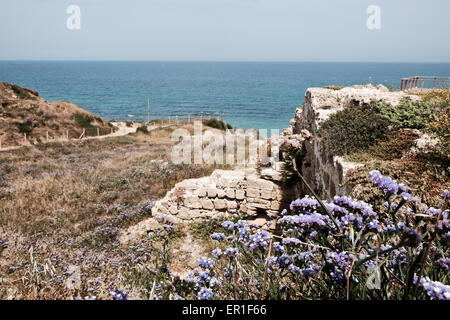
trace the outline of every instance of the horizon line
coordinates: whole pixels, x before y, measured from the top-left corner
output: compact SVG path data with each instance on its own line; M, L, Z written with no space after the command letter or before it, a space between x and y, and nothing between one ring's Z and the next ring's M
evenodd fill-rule
M0 59L0 62L155 62L168 63L172 62L183 63L190 62L195 63L375 63L402 64L450 64L450 61L379 61L325 61L319 61L297 60L288 61L266 60L157 60L137 60L115 59L45 59Z

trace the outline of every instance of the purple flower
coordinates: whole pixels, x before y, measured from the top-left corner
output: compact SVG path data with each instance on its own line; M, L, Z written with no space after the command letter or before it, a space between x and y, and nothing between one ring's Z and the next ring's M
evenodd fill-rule
M442 197L448 199L450 198L450 190L444 190L441 194Z
M238 252L237 248L228 247L225 251L224 254L225 255L231 258L236 257Z
M420 280L419 286L423 288L426 292L430 299L435 300L450 300L450 286L442 284L442 283L435 281L433 281L427 277L422 277ZM417 275L414 275L414 283L417 283Z
M198 292L197 297L200 300L208 300L212 298L213 297L213 293L212 289L206 288L204 287Z
M450 259L448 258L441 258L436 261L436 264L443 269L447 271L450 270Z
M231 231L235 228L235 224L233 222L229 221L226 221L222 223L222 227L229 231Z
M198 260L198 264L200 267L205 269L210 268L214 265L214 260L210 258L207 258L203 257Z
M222 255L223 254L221 249L219 248L217 248L212 251L212 255L216 258L220 258Z
M285 256L281 256L277 258L277 263L280 268L285 268L290 265L292 264L292 260L289 257Z
M255 234L251 235L248 242L244 245L249 248L253 251L258 248L265 249L263 250L267 249L268 245L269 245L270 237L268 233L264 230L258 230Z
M211 237L213 240L217 240L219 241L225 239L226 236L222 233L213 233L211 236Z
M128 294L125 293L117 289L118 290L112 291L111 292L112 298L115 300L128 300Z

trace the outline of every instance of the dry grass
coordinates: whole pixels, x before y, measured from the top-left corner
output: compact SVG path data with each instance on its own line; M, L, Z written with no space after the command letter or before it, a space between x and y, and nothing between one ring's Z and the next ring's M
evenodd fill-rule
M102 140L44 144L0 153L0 299L68 299L77 297L94 296L98 298L110 298L109 290L126 287L136 297L140 297L121 276L123 270L130 267L130 261L145 261L145 246L140 250L121 247L117 237L121 230L148 217L153 202L161 197L178 182L184 179L209 175L216 166L172 165L169 160L171 147L170 134L174 128L152 130L149 134L136 134ZM79 289L67 290L66 282L70 277L71 266L81 267L81 285Z

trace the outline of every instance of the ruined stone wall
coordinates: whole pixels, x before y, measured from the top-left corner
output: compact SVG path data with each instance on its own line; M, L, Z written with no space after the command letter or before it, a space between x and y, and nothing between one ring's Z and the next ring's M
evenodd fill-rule
M233 170L215 170L210 177L185 180L179 183L162 199L156 202L152 210L153 217L161 215L169 215L179 222L222 217L238 212L250 219L260 220L263 225L268 214L276 215L283 209L288 208L291 201L297 197L302 197L309 193L304 185L300 183L294 186L287 187L282 183L283 171L283 163L274 162L272 168L240 168ZM347 162L341 158L332 155L328 152L318 136L318 131L321 122L325 121L332 114L351 104L365 105L373 100L386 102L397 105L406 94L402 92L391 92L383 86L376 87L370 85L347 87L339 90L320 88L312 88L307 90L303 108L298 108L295 113L295 118L291 120L291 126L285 129L281 135L270 139L272 149L278 144L288 141L299 147L303 147L305 156L301 165L301 172L311 186L323 199L330 199L337 195L348 195L351 190L347 187L342 185L350 169L356 168L359 164ZM123 238L128 239L132 234L141 233L154 227L154 219L150 218L130 228ZM420 97L411 96L414 101ZM308 138L304 138L305 134L306 129Z
M391 92L385 87L381 85L375 87L371 85L361 86L346 87L339 90L322 88L311 88L307 90L303 107L296 110L295 118L291 120L291 127L284 131L287 134L299 134L303 128L311 132L312 138L304 142L304 147L306 151L306 156L301 167L302 173L313 189L324 199L331 199L336 195L345 195L351 192L350 187L342 185L349 170L356 168L359 164L344 161L341 157L333 156L325 147L318 136L318 131L321 122L325 121L332 114L343 109L351 104L362 105L367 104L374 100L390 103L394 106L398 104L403 97L408 96L403 92ZM296 193L298 197L308 193L303 185L300 184L296 186ZM409 96L414 100L420 99L416 96Z
M259 215L278 214L279 210L288 206L290 197L283 188L281 181L281 177L269 169L260 171L253 168L248 169L226 170L215 170L211 176L202 178L185 180L179 183L162 199L156 202L152 212L155 216L161 214L173 216L177 220L190 220L224 216L239 211L239 213L250 217L255 217Z

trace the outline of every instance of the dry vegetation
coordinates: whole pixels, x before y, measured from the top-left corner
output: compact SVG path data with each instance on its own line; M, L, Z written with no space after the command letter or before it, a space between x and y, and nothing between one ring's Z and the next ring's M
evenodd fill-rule
M121 137L73 142L43 144L0 153L0 299L66 299L84 297L110 298L110 291L120 288L128 290L133 298L139 298L140 294L131 287L136 279L130 276L130 270L137 264L144 264L149 258L146 249L149 244L144 240L136 245L122 247L118 239L120 231L148 217L151 213L152 202L161 197L178 182L184 179L209 175L215 167L205 166L183 165L182 169L169 161L171 147L170 134L174 128L152 130L149 134L139 133ZM177 252L181 255L174 269L182 269L183 259L191 259L188 253L183 252L183 246L193 248L196 237L194 233L192 238L179 237ZM69 290L65 283L72 278L73 265L81 268L81 290ZM180 230L179 235L190 230Z
M91 136L99 134L103 135L111 133L112 126L97 116L69 102L65 101L48 102L40 97L37 91L29 89L22 88L16 85L0 82L0 138L2 147L7 147L21 145L25 142L24 136L26 135L28 143L35 144L46 141L48 133L49 139L60 139L67 136L70 138L78 138L84 130L87 135Z

